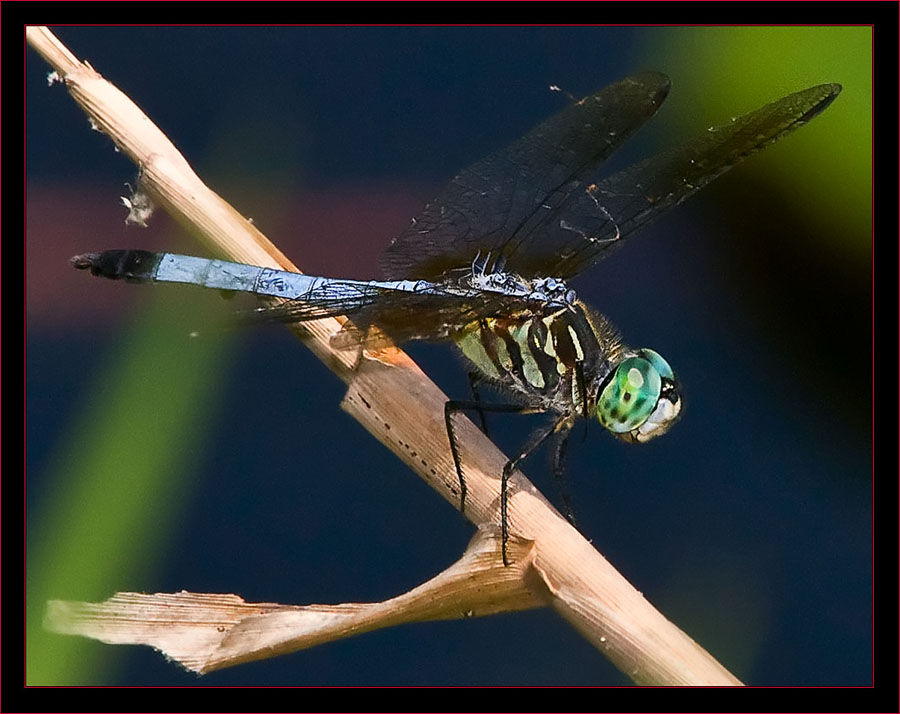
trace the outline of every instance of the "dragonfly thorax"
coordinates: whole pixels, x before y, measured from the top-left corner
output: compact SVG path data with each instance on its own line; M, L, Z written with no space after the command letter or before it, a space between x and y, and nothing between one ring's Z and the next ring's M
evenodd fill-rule
M562 306L531 310L525 309L509 316L484 318L469 323L456 332L454 339L464 354L487 380L524 403L548 411L575 416L593 417L600 388L620 358L621 346L617 332L604 320L589 319L582 303L575 301Z
M569 289L564 281L556 278L542 278L526 279L514 273L501 271L489 272L482 272L474 270L463 278L467 288L483 291L500 293L504 295L520 297L529 302L543 303L562 307L573 305L576 301L576 295L574 291Z

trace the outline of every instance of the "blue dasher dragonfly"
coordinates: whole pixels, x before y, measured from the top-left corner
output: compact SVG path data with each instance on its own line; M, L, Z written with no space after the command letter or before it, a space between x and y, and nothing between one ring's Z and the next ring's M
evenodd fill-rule
M295 323L343 314L351 318L334 339L360 347L386 341L399 344L409 340L454 341L468 361L475 400L447 402L444 417L460 490L460 510L465 511L466 482L451 417L461 411L485 411L547 413L553 416L505 466L501 475L500 501L503 562L507 564L508 479L513 471L546 440L552 440L552 472L561 478L568 437L578 418L595 418L618 439L640 444L667 432L681 415L680 387L671 366L655 350L629 348L608 319L579 300L565 282L598 262L633 234L749 156L814 118L838 96L840 84L824 84L791 94L720 127L711 128L693 140L601 179L596 175L608 157L658 110L671 88L666 75L650 72L631 76L571 104L510 145L461 171L386 249L380 261L385 280L365 281L318 277L219 260L139 250L112 250L75 256L72 265L104 277L135 282L172 282L283 299L249 313L250 321ZM492 404L477 399L477 385L493 385L510 403Z

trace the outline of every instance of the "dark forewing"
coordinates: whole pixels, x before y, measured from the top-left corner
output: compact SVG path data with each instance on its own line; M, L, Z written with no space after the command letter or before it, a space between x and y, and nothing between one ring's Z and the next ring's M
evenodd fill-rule
M558 254L553 245L544 240L548 221L556 222L555 209L565 203L620 145L657 111L669 91L669 79L660 73L646 73L627 78L566 107L509 146L464 169L386 250L380 262L385 278L438 278L447 270L467 266L476 256L507 257L509 268L525 277L546 275L545 263Z
M539 237L558 249L557 257L545 266L546 275L565 278L575 275L605 256L611 247L621 244L625 238L681 202L743 160L814 118L834 100L842 88L836 84L827 84L810 88L780 99L723 126L709 129L702 135L676 149L657 155L570 195L560 207L556 220L547 223ZM521 240L536 240L539 236L533 234Z
M471 297L410 292L373 287L352 296L330 296L323 291L304 300L296 300L239 313L238 321L247 324L280 323L297 323L323 318L344 315L349 316L355 325L344 329L343 339L366 342L371 335L378 341L383 341L380 334L371 332L369 328L375 325L396 344L418 339L436 341L450 339L456 329L479 319L490 317L510 317L522 311L540 311L544 307L543 303L526 301L521 298L487 292Z

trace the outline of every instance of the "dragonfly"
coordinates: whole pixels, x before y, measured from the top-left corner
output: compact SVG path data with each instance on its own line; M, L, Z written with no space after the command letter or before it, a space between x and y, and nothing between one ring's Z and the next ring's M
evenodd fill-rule
M654 349L628 347L612 321L577 298L567 282L606 257L639 230L754 153L815 118L840 94L840 84L822 84L791 94L718 127L710 128L694 139L603 178L600 171L606 160L658 110L669 93L670 81L663 73L647 72L626 78L570 104L511 144L462 170L386 249L379 263L385 279L369 281L319 277L214 259L140 250L111 250L72 257L73 266L103 277L141 283L168 282L281 298L249 313L250 321L294 323L342 315L350 318L333 340L362 347L386 340L398 344L411 340L452 341L467 359L474 399L447 401L444 418L460 492L460 511L465 512L466 482L452 417L460 412L488 412L547 413L551 417L504 466L500 481L502 560L507 565L509 476L544 442L552 441L552 473L562 479L569 434L580 418L595 419L618 440L642 444L667 432L680 417L683 403L680 385L670 364ZM478 385L492 385L508 402L495 404L478 399Z

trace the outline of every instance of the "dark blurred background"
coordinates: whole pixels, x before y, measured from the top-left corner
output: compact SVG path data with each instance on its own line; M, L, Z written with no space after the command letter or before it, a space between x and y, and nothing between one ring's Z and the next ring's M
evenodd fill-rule
M257 225L307 273L375 278L377 255L457 170L514 139L567 102L550 84L580 97L637 70L656 69L670 74L674 88L658 116L614 158L616 168L799 89L826 81L843 83L843 95L810 125L731 172L649 228L625 249L574 282L580 297L609 315L632 344L652 346L668 358L683 382L688 408L671 434L641 448L619 444L595 425L573 440L568 475L581 530L648 599L746 683L761 685L865 685L871 683L871 31L867 28L55 28L60 40L131 97L176 144L205 181ZM160 211L145 229L126 226L120 201L137 170L96 131L59 84L47 87L48 65L30 48L26 53L28 681L33 684L227 685L604 685L630 682L551 611L394 628L197 678L147 648L119 647L47 634L38 626L46 598L101 600L120 590L234 592L248 600L299 604L381 600L406 591L454 562L473 533L469 524L339 409L343 385L282 327L236 332L218 328L234 306L199 289L131 286L90 279L67 265L73 254L116 246L206 254ZM449 395L466 395L465 371L449 346L409 345L411 354ZM491 432L508 453L537 425L527 418L495 417ZM524 470L553 501L559 498L542 453Z

